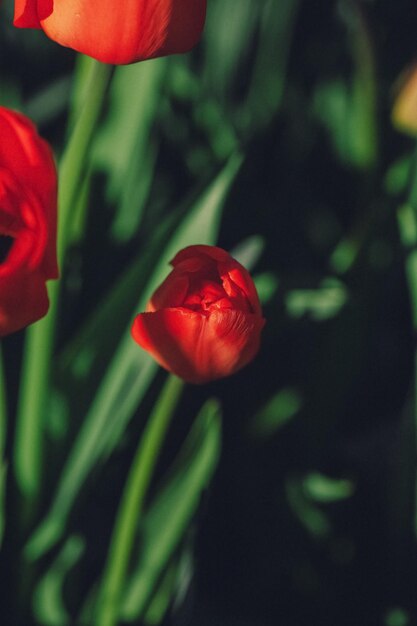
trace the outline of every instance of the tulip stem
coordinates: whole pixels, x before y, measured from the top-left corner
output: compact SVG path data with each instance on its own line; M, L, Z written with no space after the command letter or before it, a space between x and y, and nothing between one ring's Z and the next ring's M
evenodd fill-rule
M62 156L59 167L59 183L58 202L60 218L58 232L58 257L60 264L63 261L68 241L68 236L72 233L71 220L74 213L74 206L80 190L85 171L87 157L96 126L99 119L106 92L113 74L113 66L104 64L88 57L81 57L82 62L88 65L87 70L80 71L80 79L86 82L83 90L85 98L65 151Z
M135 537L139 524L144 502L163 441L184 386L183 382L171 374L167 379L146 425L135 454L124 489L112 535L97 608L98 612L96 626L115 626L118 622L120 612L121 596Z
M14 465L16 480L21 492L27 499L27 512L30 513L41 487L43 441L43 432L48 395L52 357L57 318L60 281L55 281L49 285L50 306L48 315L27 330L22 370L14 448ZM59 166L59 180L58 203L59 209L58 232L58 259L61 267L70 238L71 228L71 209L81 186L90 146L101 111L105 96L112 74L112 66L104 65L89 58L90 70L83 90L84 100ZM81 80L86 80L83 73Z

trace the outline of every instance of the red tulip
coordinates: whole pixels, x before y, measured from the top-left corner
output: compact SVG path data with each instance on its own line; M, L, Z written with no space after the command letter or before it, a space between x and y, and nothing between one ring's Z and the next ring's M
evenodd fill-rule
M139 314L133 323L132 334L136 342L151 354L162 367L190 383L203 383L233 374L252 360L259 348L261 330L264 324L258 296L253 282L247 270L225 251L217 247L202 245L194 245L184 249L177 254L171 263L174 269L155 292L147 306L147 312Z
M45 283L47 279L57 278L58 273L56 255L56 171L51 151L47 143L39 137L33 124L23 115L4 108L0 107L0 309L0 337L11 333L44 316L48 309L48 297Z
M116 64L126 64L142 60L189 51L198 41L204 25L207 0L15 0L14 26L25 28L40 28L54 41L95 58L105 63Z

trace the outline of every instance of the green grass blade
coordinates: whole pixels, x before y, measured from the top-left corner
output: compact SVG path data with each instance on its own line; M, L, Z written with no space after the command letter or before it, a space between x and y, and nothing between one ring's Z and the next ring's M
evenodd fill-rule
M152 359L131 340L129 327L125 333L103 378L65 465L49 513L27 544L27 557L35 560L58 540L64 529L67 517L91 470L113 450L142 399L156 371L156 366ZM205 191L186 216L163 251L146 287L131 314L144 310L145 304L156 287L164 278L169 271L168 263L179 249L194 243L204 243L211 244L216 241L222 210L228 190L241 164L241 156L235 156L225 167L215 180Z
M168 63L166 57L149 63L142 63L118 67L116 71L110 92L110 104L109 115L96 140L93 158L93 163L96 169L106 172L108 181L107 192L110 202L119 204L113 227L113 235L117 241L126 241L136 233L153 176L156 152L151 140L151 135L155 119L159 109ZM118 138L115 146L114 137Z
M130 621L138 619L142 614L150 598L161 575L179 544L197 509L202 493L209 483L217 464L220 452L221 426L219 406L216 401L210 400L204 405L196 419L172 472L169 481L155 499L144 521L141 538L141 552L134 571L131 575L123 605L122 616L124 620Z
M34 605L34 611L38 621L44 626L69 626L71 619L65 607L63 596L63 588L66 577L69 572L81 558L85 548L84 540L77 536L71 536L66 541L50 568L40 581L35 591L33 603Z

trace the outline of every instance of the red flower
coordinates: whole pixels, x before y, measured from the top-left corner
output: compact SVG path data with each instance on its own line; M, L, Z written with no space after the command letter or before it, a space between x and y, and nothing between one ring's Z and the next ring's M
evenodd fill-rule
M247 270L225 251L217 247L196 245L185 248L177 254L171 263L174 269L155 292L147 306L147 312L139 314L133 323L132 334L135 341L152 355L159 364L169 371L191 383L202 383L233 374L253 359L259 349L260 335L264 322L258 297L254 284Z
M206 0L15 0L14 26L26 28L41 28L54 41L95 58L105 63L116 64L125 64L171 54L182 53L191 49L199 40L204 24L206 8Z
M56 254L56 171L51 151L47 143L39 137L33 124L21 114L0 107L0 313L0 337L11 333L44 316L49 308L45 280L58 277Z

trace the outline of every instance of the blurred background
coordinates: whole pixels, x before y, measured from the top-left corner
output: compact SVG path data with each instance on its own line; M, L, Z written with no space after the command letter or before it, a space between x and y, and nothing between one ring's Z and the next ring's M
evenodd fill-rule
M154 490L174 458L202 403L210 396L219 400L223 419L222 451L212 480L186 524L168 564L176 561L174 579L160 604L138 622L133 613L126 623L172 626L412 626L417 624L417 556L415 510L416 446L413 389L415 339L396 212L406 199L415 141L393 129L390 116L398 77L417 53L417 13L412 0L209 0L205 35L193 53L117 69L93 146L86 181L75 210L73 244L66 259L56 355L55 382L48 409L45 488L35 519L22 539L7 524L3 564L2 606L17 607L16 581L21 575L11 556L24 546L49 510L65 447L70 446L134 306L119 299L118 315L100 321L100 359L90 371L83 352L98 308L102 310L124 275L137 271L138 286L175 226L190 215L207 189L223 195L218 217L218 245L232 251L253 271L267 318L261 352L255 362L230 379L186 390L156 477ZM119 435L111 451L92 470L65 522L71 542L39 552L38 576L43 586L33 588L33 608L9 624L58 626L86 622L78 615L103 563L115 509L143 421L136 415ZM84 69L73 53L49 41L41 32L16 30L11 26L12 2L3 2L0 25L0 105L17 108L32 118L60 156L81 95L71 89L73 73ZM4 341L11 406L16 406L23 332ZM164 375L160 372L148 388L142 404L144 414L152 406Z

